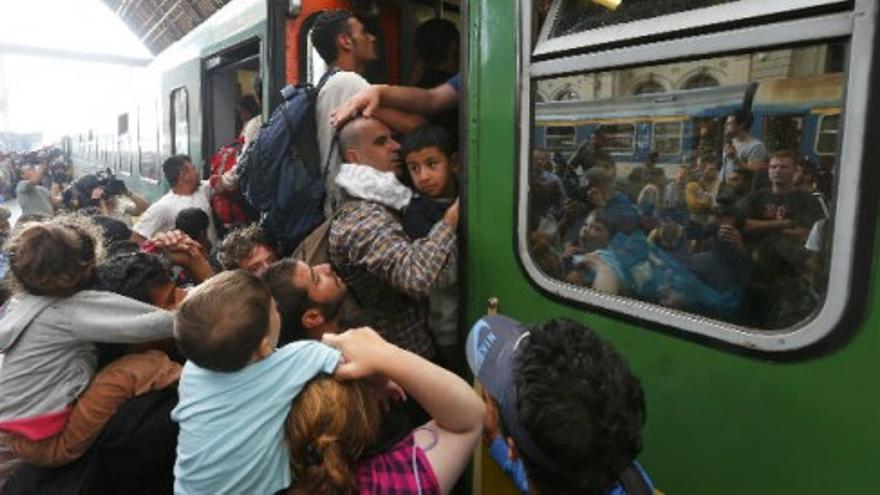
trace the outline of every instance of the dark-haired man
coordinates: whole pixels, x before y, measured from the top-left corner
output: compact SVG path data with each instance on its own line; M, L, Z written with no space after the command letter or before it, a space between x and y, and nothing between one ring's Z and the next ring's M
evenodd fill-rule
M218 249L218 257L225 270L243 269L260 277L278 258L277 245L257 223L235 229L225 237Z
M764 144L749 133L752 123L752 115L744 111L740 110L727 116L725 123L724 132L727 141L724 147L724 161L720 178L722 183L726 181L727 177L739 168L745 168L753 174L753 182L751 188L753 192L769 186L767 171L769 156L768 152Z
M330 115L335 108L370 85L362 76L368 64L376 60L376 37L367 31L363 23L350 12L345 10L330 10L319 14L312 28L311 41L330 71L336 71L326 81L318 95L315 110L318 142L322 169L327 163L325 182L327 193L324 206L325 217L331 216L339 202L339 190L334 181L339 169L340 160L338 150L332 149L335 130L331 124ZM374 116L398 131L407 132L417 127L424 121L419 117L388 109L379 109Z
M474 374L484 388L487 411L484 434L490 445L490 453L514 479L521 492L544 495L561 494L630 495L654 493L649 477L635 460L641 448L641 431L645 418L645 405L642 387L621 356L590 329L569 320L555 320L543 325L525 326L507 317L495 315L483 318L471 329L465 349L468 362Z
M195 207L204 211L209 216L209 223L207 233L208 239L215 246L217 242L217 236L213 221L213 217L210 202L212 191L211 187L207 181L201 181L199 174L188 155L176 155L167 159L163 164L162 169L171 190L147 209L133 228L133 240L142 242L158 233L172 230L179 212L187 208Z

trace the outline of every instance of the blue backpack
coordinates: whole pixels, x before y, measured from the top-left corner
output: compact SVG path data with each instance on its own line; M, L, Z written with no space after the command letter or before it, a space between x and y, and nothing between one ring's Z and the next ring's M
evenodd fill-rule
M315 106L318 93L334 71L328 71L322 77L317 87L310 84L289 85L281 91L283 100L239 159L240 189L246 199L260 214L260 223L264 230L280 242L285 253L290 252L316 227L323 222L323 204L325 196L324 176L326 171L321 169L315 117Z

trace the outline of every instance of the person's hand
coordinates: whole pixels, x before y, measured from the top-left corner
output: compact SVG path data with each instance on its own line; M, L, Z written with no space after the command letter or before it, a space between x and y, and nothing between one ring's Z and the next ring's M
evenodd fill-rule
M732 143L725 143L723 150L724 155L728 157L735 157L736 153L736 151Z
M104 191L103 187L99 186L94 188L93 188L91 192L91 199L94 200L100 200L104 193Z
M741 233L733 225L727 224L720 224L718 231L718 238L723 242L727 243L740 250L744 250L744 246Z
M394 351L394 346L385 341L376 331L368 327L349 330L341 334L325 333L322 337L322 342L339 350L343 356L343 360L338 366L335 372L335 376L341 379L357 379L380 374L384 363L393 358L390 354Z
M339 128L359 114L369 118L372 116L374 110L379 106L381 99L379 86L373 85L361 91L331 112L331 123L334 127Z
M460 200L456 198L456 200L446 211L443 217L442 221L454 229L458 227L460 212Z

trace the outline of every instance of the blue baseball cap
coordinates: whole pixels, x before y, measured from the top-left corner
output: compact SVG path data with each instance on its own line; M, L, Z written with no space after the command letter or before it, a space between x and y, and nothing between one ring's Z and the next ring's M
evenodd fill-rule
M500 416L507 434L513 438L517 448L533 461L549 471L565 475L565 471L559 468L553 458L537 446L522 427L518 417L517 404L517 390L515 382L516 356L530 335L529 330L517 321L502 315L491 315L480 319L473 326L469 333L465 348L467 361L473 373L485 389L497 402Z

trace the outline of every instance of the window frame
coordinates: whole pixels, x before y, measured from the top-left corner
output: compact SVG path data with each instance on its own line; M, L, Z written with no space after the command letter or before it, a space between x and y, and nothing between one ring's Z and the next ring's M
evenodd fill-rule
M183 154L190 155L190 123L189 100L188 90L185 84L172 89L169 94L169 128L171 140L171 155ZM178 116L175 107L175 96L182 92L184 100L183 107L185 111L183 122L186 128L186 149L182 151L178 148Z
M637 135L637 131L638 121L632 121L630 122L602 123L597 124L597 129L602 129L606 142L604 149L606 151L611 155L624 157L633 155L636 151ZM628 136L631 140L631 144L629 148L613 148L607 144L608 138L610 136L618 136L624 133L611 133L607 128L611 126L628 126L632 129Z
M549 50L546 40L531 50L532 3L519 0L520 20L518 45L519 93L516 111L519 126L515 251L525 275L543 293L568 305L597 309L616 317L638 321L662 328L670 328L697 338L704 338L748 352L754 352L771 357L806 349L836 333L853 305L864 304L863 297L853 290L857 284L855 264L858 235L860 201L863 191L858 185L864 172L863 153L865 146L868 116L859 100L869 94L870 64L852 63L859 60L872 60L878 4L869 0L855 0L852 10L789 20L784 19L748 27L739 27L573 55L561 55L551 59L539 57L548 53L598 45L602 40L586 40L576 37L559 38L566 46ZM839 162L860 165L840 168L832 221L834 225L828 282L822 306L809 319L794 327L771 331L749 328L674 309L572 285L548 276L539 269L528 248L528 173L531 147L533 143L533 83L540 79L589 72L601 72L639 65L664 63L813 42L820 43L846 38L849 43L840 128L845 130L839 149ZM806 2L792 0L785 9L792 9L794 5L819 5L833 2ZM690 15L707 25L705 10ZM756 9L758 2L747 2ZM669 25L665 22L653 22L658 25Z
M622 41L661 35L674 32L708 27L724 23L729 23L811 8L843 3L839 0L747 0L675 13L662 17L665 22L656 22L657 17L613 25L551 38L550 32L560 11L563 0L554 0L543 25L540 30L537 44L534 51L535 56L547 56L568 50L573 46L585 49ZM531 11L527 14L531 17Z
M834 132L836 143L839 151L840 145L840 126L843 116L843 112L842 111L835 113L824 113L820 115L816 127L816 134L813 149L814 153L819 156L836 156L837 151L830 153L819 151L819 141L822 134L822 123L825 121L826 117L833 116L838 117L838 125Z
M545 126L544 142L543 146L546 150L553 151L572 151L576 149L578 145L577 140L577 127L573 125L557 125L553 126ZM571 146L565 147L559 146L551 147L548 143L549 129L564 129L571 130Z
M677 150L673 152L658 152L660 156L678 156L682 154L684 146L684 122L680 120L655 120L651 122L651 150L656 152L657 129L658 125L677 124L677 133L673 134L663 134L662 136L666 138L674 136L677 138Z

